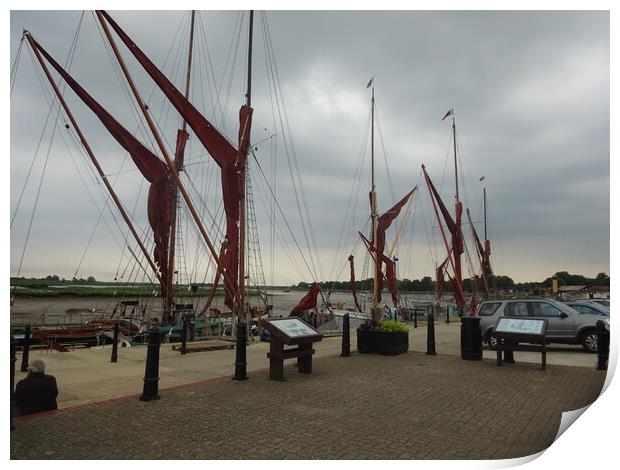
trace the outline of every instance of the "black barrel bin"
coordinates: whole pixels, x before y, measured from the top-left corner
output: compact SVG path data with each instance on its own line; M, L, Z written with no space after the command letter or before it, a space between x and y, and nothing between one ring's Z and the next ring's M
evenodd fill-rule
M482 360L482 337L480 323L480 318L476 316L463 316L461 319L461 356L463 360Z

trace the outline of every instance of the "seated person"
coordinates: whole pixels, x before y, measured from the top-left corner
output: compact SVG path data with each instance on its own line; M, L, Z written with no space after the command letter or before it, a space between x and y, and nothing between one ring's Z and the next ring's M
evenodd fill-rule
M56 400L58 393L57 385L55 377L44 373L45 369L45 362L39 359L32 359L29 365L29 373L27 377L17 383L14 394L14 401L20 415L25 415L58 409Z

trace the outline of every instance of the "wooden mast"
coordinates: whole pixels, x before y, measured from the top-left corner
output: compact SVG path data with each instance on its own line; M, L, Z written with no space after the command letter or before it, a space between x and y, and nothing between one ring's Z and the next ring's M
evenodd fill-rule
M111 33L101 11L96 11L99 20L109 42L134 95L160 150L169 169L170 173L182 196L208 248L211 255L216 262L222 273L224 280L232 295L238 299L238 291L235 285L232 281L212 243L193 204L185 187L182 183L176 171L174 171L174 163L170 157L157 128L147 108L140 95L111 34Z
M239 302L237 316L244 319L247 313L245 298L245 279L246 227L246 183L247 161L247 152L243 157L242 166L243 170L240 175L240 201L239 214L240 218L239 223L239 271L238 275L239 297ZM246 105L251 108L252 58L253 22L254 11L250 10L248 37L248 52L247 75ZM251 137L248 134L248 143Z
M27 31L23 33L27 40L62 106L73 127L78 135L79 139L111 196L121 215L135 239L142 252L156 276L161 284L163 281L155 264L134 227L124 207L112 187L86 139L59 89L52 77L48 68L43 60L37 47L33 44L30 32Z
M171 219L168 266L169 270L167 293L169 298L166 301L168 309L168 314L174 310L175 305L174 285L175 263L177 212L178 200L179 198L177 184L172 180L172 198ZM191 13L189 42L187 66L187 71L185 85L185 98L188 99L189 97L193 51L194 28L195 22L195 9ZM182 129L186 133L187 126L187 122L183 118ZM173 171L177 171L176 165ZM178 168L178 171L182 171L182 168Z
M372 245L376 246L378 224L377 201L375 178L374 138L374 110L375 106L374 85L374 76L371 80L372 89L371 106L371 190L370 194L371 214ZM373 321L379 321L379 319L376 310L378 308L380 291L380 281L378 273L378 260L375 260L374 278L373 285L373 294L371 306Z
M488 240L487 231L487 212L486 191L486 187L484 187L483 190L483 197L484 217L484 235L485 241Z
M461 221L462 205L459 198L458 173L456 136L455 117L454 111L452 111L452 120L453 122L452 127L453 139L454 159L455 181L456 194L455 195L455 221L458 232L461 232ZM463 293L462 282L461 255L460 251L453 246L452 248L454 259L454 271L455 279ZM464 305L456 305L461 315L463 314Z

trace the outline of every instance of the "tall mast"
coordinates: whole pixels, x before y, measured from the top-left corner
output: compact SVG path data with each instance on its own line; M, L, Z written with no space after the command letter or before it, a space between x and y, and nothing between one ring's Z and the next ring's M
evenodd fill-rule
M452 113L452 119L453 123L452 126L453 140L454 158L455 180L456 195L455 196L455 219L456 229L460 234L461 230L461 223L462 205L459 198L458 175L457 152L456 138L455 115L453 110ZM455 270L454 274L456 282L459 284L461 292L465 292L463 290L461 264L461 249L454 246L454 235L453 237L453 246L454 266ZM464 305L456 305L462 316ZM462 241L458 244L462 246Z
M247 160L247 153L243 157L243 161L241 166L243 170L240 175L240 203L239 212L240 216L239 223L239 277L238 281L239 289L239 303L237 315L243 317L246 315L245 302L245 282L246 224L246 182ZM251 107L251 91L252 69L252 50L253 28L253 21L254 11L250 10L248 37L248 52L247 77L246 106ZM248 135L248 142L251 140Z
M374 110L375 106L374 85L374 76L371 80L372 89L371 106L371 190L370 194L371 212L372 241L374 247L377 241L377 228L378 224L377 201L375 178L374 138ZM379 288L380 282L378 266L378 260L375 263L373 289L372 308L374 309L378 307L379 300Z
M168 287L167 291L168 293L167 305L171 310L174 306L174 292L173 290L175 267L176 233L177 219L177 209L179 197L177 184L172 180L172 203L171 220L168 268L169 266ZM193 56L193 45L195 18L195 10L191 11L189 45L188 52L187 71L185 85L185 98L189 99L192 60ZM183 118L182 128L184 132L187 128L187 121ZM173 171L177 171L176 165ZM178 168L179 172L183 168Z
M484 217L484 236L485 240L488 240L487 233L487 212L486 193L486 187L484 187L483 190L483 197Z
M454 159L455 178L456 190L456 194L455 198L457 203L459 202L459 198L458 177L457 159L456 140L456 133L455 122L454 111L452 114L453 126L452 124L453 137Z

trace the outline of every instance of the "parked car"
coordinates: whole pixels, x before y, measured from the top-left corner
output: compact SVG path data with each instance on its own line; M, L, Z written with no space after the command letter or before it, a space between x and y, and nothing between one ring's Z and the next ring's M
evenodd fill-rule
M610 300L606 299L592 298L594 299L589 299L589 301L599 304L605 307L610 308Z
M580 313L566 304L557 301L544 299L512 299L508 300L485 301L480 304L477 314L480 318L480 323L483 340L493 349L497 346L497 340L494 334L494 328L499 318L503 317L528 318L536 318L547 319L548 323L546 338L548 343L581 344L586 351L594 353L597 351L597 343L596 322L602 319L609 329L609 319L598 314Z
M563 303L578 311L578 312L582 314L586 314L601 315L609 317L610 315L610 309L598 303L594 302L590 300L577 300L573 301L567 301Z

